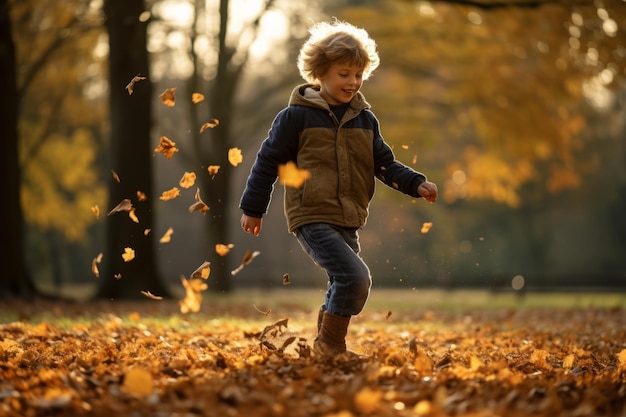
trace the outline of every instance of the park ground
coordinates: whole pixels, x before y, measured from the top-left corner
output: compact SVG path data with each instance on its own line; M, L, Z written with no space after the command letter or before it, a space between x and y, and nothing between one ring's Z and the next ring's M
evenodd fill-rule
M238 290L229 295L205 292L200 312L181 314L177 300L58 302L0 301L0 416L288 416L352 417L369 416L551 416L626 416L626 292L525 293L454 290L391 290L374 288L366 309L352 320L347 346L362 357L317 358L310 350L315 333L315 319L324 291L286 287L272 290Z

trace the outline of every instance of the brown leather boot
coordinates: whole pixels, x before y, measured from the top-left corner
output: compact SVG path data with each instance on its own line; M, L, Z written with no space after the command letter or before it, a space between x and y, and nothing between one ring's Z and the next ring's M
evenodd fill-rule
M350 320L350 317L345 317L333 314L325 310L321 315L321 325L313 347L316 354L323 357L331 357L346 352L345 338Z
M319 334L322 324L323 316L325 311L323 307L320 307L318 314L317 324L317 328L318 334Z

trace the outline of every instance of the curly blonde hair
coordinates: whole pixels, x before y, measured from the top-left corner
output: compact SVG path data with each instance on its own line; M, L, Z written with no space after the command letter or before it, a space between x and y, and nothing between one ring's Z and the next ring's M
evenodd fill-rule
M364 29L358 28L346 22L335 20L328 22L321 22L316 24L309 29L310 37L300 49L297 64L300 74L308 83L316 84L333 63L346 63L363 68L363 80L367 79L379 65L380 61L375 42Z

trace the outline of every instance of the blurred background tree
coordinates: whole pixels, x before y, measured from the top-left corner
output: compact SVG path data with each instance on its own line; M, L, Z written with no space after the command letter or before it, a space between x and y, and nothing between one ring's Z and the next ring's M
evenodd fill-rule
M206 259L216 265L208 285L225 292L234 285L280 285L282 274L289 271L294 285L318 285L324 281L287 233L281 209L283 191L278 187L260 239L240 233L238 199L256 151L277 111L286 105L290 90L300 82L294 60L309 24L332 15L366 28L378 43L383 63L363 89L399 159L428 174L440 187L442 199L432 207L379 186L372 208L370 222L361 234L363 253L370 264L377 286L502 286L509 289L513 276L524 277L527 288L580 285L623 286L626 273L626 222L625 121L624 117L626 49L621 41L626 23L626 3L616 0L590 3L546 1L421 1L269 2L156 0L146 2L147 42L152 90L177 87L176 107L166 107L152 94L154 117L151 136L153 150L162 134L174 140L181 151L170 160L154 155L154 243L168 227L174 228L172 243L155 245L158 267L166 282L175 285ZM51 288L62 283L86 283L93 288L92 258L104 248L105 222L94 217L89 208L96 204L105 212L118 202L107 200L106 186L111 180L112 163L106 156L110 146L106 96L120 87L107 85L108 42L100 3L63 0L35 10L33 1L9 2L17 53L17 74L25 105L20 106L20 162L22 169L22 205L26 227L26 263L40 287ZM184 172L196 172L202 196L211 208L205 216L187 213L196 187L181 192L180 198L165 202L155 201L159 193L176 185ZM240 263L243 252L261 248L262 254L234 279L228 273ZM233 146L243 149L244 162L235 168L227 163L227 150ZM214 252L214 243L235 244L228 256L220 257ZM214 118L221 124L200 134L199 125ZM195 91L206 95L205 101L193 105L190 98ZM428 235L418 232L424 221L434 222ZM220 165L219 174L209 177L208 165Z

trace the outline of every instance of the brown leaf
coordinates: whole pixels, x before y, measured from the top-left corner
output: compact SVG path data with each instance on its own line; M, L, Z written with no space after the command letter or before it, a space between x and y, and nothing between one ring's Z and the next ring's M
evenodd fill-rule
M187 189L194 185L196 178L196 174L193 172L184 172L184 174L180 181L179 180L179 185L183 188Z
M149 291L141 291L141 295L142 294L147 297L156 300L163 300L163 298L162 296L158 296L153 294Z
M203 94L199 93L193 93L192 96L192 103L196 104L202 102L205 98L205 96Z
M178 152L180 150L176 147L176 143L171 140L165 136L161 136L159 144L154 150L154 152L161 152L169 161L173 157L174 153Z
M201 200L200 195L200 190L198 187L195 196L195 203L192 204L188 209L190 213L192 213L198 211L204 214L209 211L209 207Z
M173 107L175 104L175 97L176 89L175 87L173 88L168 88L162 93L159 96L163 104L169 107Z
M109 212L107 216L111 216L112 214L117 213L122 211L126 211L128 212L133 208L132 203L130 199L123 199L122 201Z
M177 187L173 187L173 188L163 192L159 199L163 201L168 201L176 198L180 195L180 191Z
M127 85L125 88L128 92L129 95L132 95L134 91L134 85L138 82L146 79L146 77L144 77L139 74L137 74Z
M217 127L219 125L219 121L216 119L212 119L211 122L206 122L202 125L200 129L200 133L202 133L206 130L208 129Z
M191 278L196 279L203 279L205 280L209 278L210 272L210 267L211 263L208 261L204 261L202 265L195 270L191 275Z
M231 271L231 275L235 275L238 273L257 256L261 253L258 251L250 252L248 249L244 255L241 265L237 268L235 270Z
M172 236L174 231L172 227L169 227L161 238L160 237L159 243L169 243L171 240L171 236Z

